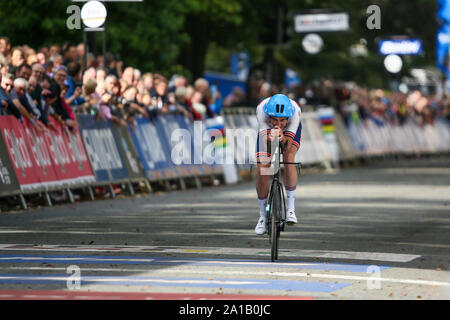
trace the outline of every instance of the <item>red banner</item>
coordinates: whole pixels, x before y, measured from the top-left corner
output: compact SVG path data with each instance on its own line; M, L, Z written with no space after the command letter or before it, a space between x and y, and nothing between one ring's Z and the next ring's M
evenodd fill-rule
M26 120L24 124L20 123L14 116L0 116L0 123L1 132L20 186L22 191L44 187L44 188L96 181L80 136L79 132L70 132L51 117L50 120L57 129L56 131L47 129L42 133L37 130L33 125Z

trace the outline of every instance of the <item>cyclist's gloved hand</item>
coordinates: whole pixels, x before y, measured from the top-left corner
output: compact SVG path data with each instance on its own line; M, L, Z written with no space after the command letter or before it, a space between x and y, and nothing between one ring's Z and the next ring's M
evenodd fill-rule
M271 131L269 137L269 141L273 141L277 136L279 140L279 141L284 143L285 138L282 130L277 126L275 126Z
M273 141L276 137L280 138L282 134L282 133L281 129L277 126L276 126L272 129L271 129L269 137L270 141Z

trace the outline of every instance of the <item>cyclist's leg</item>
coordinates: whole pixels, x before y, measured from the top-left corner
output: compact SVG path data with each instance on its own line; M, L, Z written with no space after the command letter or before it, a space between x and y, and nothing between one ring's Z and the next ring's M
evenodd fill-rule
M271 154L266 151L266 147L263 142L260 145L260 137L258 134L256 150L257 170L256 189L258 197L259 212L260 216L255 231L258 234L264 234L266 231L266 220L267 215L266 210L267 199L269 194L269 181L268 168L270 168L270 164Z
M285 164L284 179L286 194L286 208L287 220L294 223L298 222L295 216L295 196L296 188L298 181L298 175L296 165L292 164ZM295 156L300 146L301 132L302 127L300 123L295 136L288 144L285 150L283 157L284 162L295 162Z
M295 136L287 145L283 157L283 162L295 162L295 158L296 154L299 149L300 145L302 125L300 122ZM290 189L295 188L297 184L298 180L298 176L297 172L296 165L292 164L285 164L284 179L285 186Z
M267 145L263 141L262 137L258 134L257 141L256 152L257 170L256 189L259 200L263 200L267 199L269 192L269 177L270 175L267 169L270 168L271 150L267 151Z

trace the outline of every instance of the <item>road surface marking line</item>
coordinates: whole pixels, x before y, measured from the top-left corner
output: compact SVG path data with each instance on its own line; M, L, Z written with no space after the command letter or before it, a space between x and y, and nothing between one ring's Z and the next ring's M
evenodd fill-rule
M157 273L183 273L207 275L211 274L224 275L241 275L262 276L285 277L325 278L328 279L349 280L362 281L378 281L409 284L450 287L450 282L427 280L401 279L366 276L359 276L328 274L306 273L291 272L293 273L285 272L231 271L223 270L224 271L204 270L200 271L196 270L174 269L168 270L157 270ZM182 283L206 283L210 284L214 283L225 284L260 284L260 282L225 281L199 280L178 280L150 279L131 279L133 281L140 282ZM11 279L22 280L26 279L43 280L63 280L67 278L63 277L24 277L16 276L8 277L2 276L0 280L3 279L7 280ZM84 271L95 271L134 272L151 272L151 270L145 269L109 269L83 268ZM124 278L97 279L94 275L90 279L83 278L80 280L87 282L108 281L119 282L130 279ZM40 270L65 270L65 268L36 268ZM13 267L8 269L29 269L27 268ZM261 281L268 280L273 279L261 279Z
M248 255L265 256L267 249L247 248L230 248L208 247L176 246L129 246L129 247L113 245L104 245L102 246L76 246L70 247L70 251L98 251L105 252L109 251L120 252L145 252L149 250L153 252L176 253L186 253L187 250L202 251L203 254L240 255ZM366 252L337 251L323 250L280 250L279 254L285 256L313 257L320 258L350 259L355 260L370 260L379 261L402 262L409 262L422 256L419 255L392 253ZM67 246L57 245L38 245L16 244L0 244L0 250L14 250L37 251L67 251Z

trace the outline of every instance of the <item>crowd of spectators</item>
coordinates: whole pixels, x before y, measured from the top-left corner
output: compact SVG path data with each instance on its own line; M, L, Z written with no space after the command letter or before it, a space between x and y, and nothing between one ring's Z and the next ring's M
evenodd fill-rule
M150 119L164 113L175 113L182 114L192 120L201 120L213 117L221 113L222 107L227 108L239 106L256 106L262 99L279 92L287 94L303 107L310 105L333 105L346 122L350 121L352 113L357 113L360 119L370 119L380 124L387 121L401 125L410 118L420 125L434 122L437 117L449 118L450 97L444 96L438 99L435 95L425 95L417 90L408 93L396 92L387 92L380 89L371 90L358 86L354 83L343 83L335 84L329 80L316 81L308 87L301 85L289 87L274 85L265 80L262 74L255 73L247 87L248 95L239 87L234 88L230 94L222 98L220 93L203 78L196 79L191 85L184 76L174 75L170 79L159 73L144 72L131 66L124 67L122 62L110 53L97 57L90 53L85 54L84 45L67 43L61 46L53 45L36 50L26 45L12 46L8 37L0 37L0 115L13 115L22 121L25 117L41 132L53 126L49 119L49 115L72 131L78 127L76 114L90 114L123 126L130 125L131 129L137 116Z
M385 123L389 123L395 125L402 125L409 121L414 121L417 125L422 126L428 124L433 125L437 119L445 119L449 120L450 110L450 98L446 94L439 98L435 93L425 94L419 90L410 90L409 92L393 91L385 91L381 89L369 89L358 86L353 83L348 83L334 91L336 95L335 106L347 123L352 120L352 114L356 114L360 120L371 120L380 126Z
M370 120L379 125L389 122L394 125L402 125L409 120L413 121L420 126L427 124L433 124L438 118L450 120L450 96L445 94L437 95L435 90L430 93L425 93L417 88L401 91L390 91L379 89L370 89L360 86L353 82L336 82L326 79L314 81L307 86L301 84L288 87L284 86L274 86L263 80L253 82L252 91L256 101L272 94L280 92L285 94L300 104L303 110L312 111L321 106L333 106L338 113L342 116L346 123L356 120L355 115L357 115L357 119L363 121Z
M26 118L41 132L53 126L49 119L49 114L67 128L73 130L78 129L77 114L90 114L105 120L109 120L121 126L129 125L133 128L135 117L140 116L150 119L161 114L170 113L182 114L192 120L200 120L213 117L221 112L222 98L219 91L212 90L207 80L199 77L191 85L185 77L176 75L169 79L162 74L149 72L143 73L138 69L131 66L123 67L123 63L109 53L96 57L90 53L85 55L83 44L76 44L53 45L36 50L26 45L12 46L8 37L0 37L0 115L13 115L21 121Z

